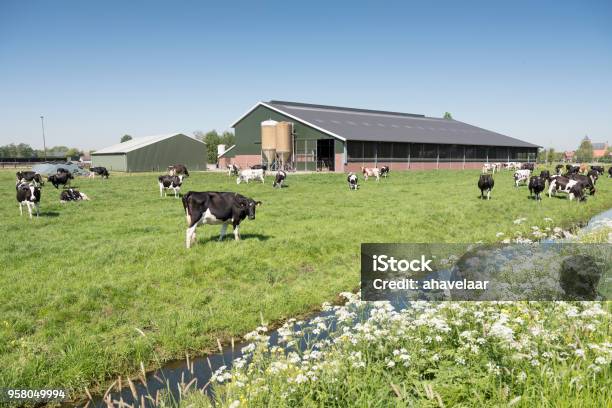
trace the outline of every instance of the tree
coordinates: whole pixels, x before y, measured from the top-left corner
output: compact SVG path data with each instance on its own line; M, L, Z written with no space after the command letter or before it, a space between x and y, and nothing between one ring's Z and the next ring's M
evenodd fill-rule
M209 164L213 164L217 163L217 148L219 144L224 144L228 147L232 146L235 142L235 137L233 133L229 131L225 131L220 135L216 130L212 130L206 133L199 131L194 131L194 137L197 139L202 141L207 144L207 161Z
M449 112L445 112L443 116L443 118L449 120L453 119L452 114Z
M555 149L551 147L551 148L548 149L546 161L549 163L551 163L555 162Z
M575 155L577 162L589 162L593 160L593 148L590 140L585 137L576 151Z
M120 143L123 143L133 139L131 135L126 134L122 136L120 140Z

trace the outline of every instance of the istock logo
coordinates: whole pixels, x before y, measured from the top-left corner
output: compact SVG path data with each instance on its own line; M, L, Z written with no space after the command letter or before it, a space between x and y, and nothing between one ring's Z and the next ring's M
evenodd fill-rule
M372 255L373 267L373 271L380 272L392 271L395 272L404 272L408 271L419 272L424 272L426 271L433 272L429 265L433 261L430 259L426 259L425 255L421 255L421 259L414 259L410 260L404 259L399 259L399 260L392 256L390 257L386 255Z

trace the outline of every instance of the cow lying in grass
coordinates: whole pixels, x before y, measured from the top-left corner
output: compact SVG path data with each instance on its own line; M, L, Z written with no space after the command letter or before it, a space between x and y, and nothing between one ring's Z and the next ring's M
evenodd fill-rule
M74 179L73 175L69 172L65 171L66 170L62 171L64 169L58 169L57 173L48 177L48 181L52 183L55 188L58 189L59 185L63 185L65 188L65 186L70 184L70 180Z
M39 205L41 197L41 191L40 187L32 183L20 183L16 185L16 198L19 205L20 212L20 216L24 215L23 214L23 207L24 205L28 208L29 216L32 219L32 209L36 209L36 216L39 217Z
M77 190L73 189L66 189L68 190L63 190L60 194L60 203L65 203L71 201L79 201L84 200L88 201L90 199L89 198L86 194L82 193Z
M223 240L228 224L232 223L234 235L236 241L240 240L239 226L242 220L248 217L251 221L255 219L255 211L257 206L261 205L261 201L255 201L252 199L233 192L197 192L189 191L182 199L188 227L186 233L186 247L189 248L196 242L196 229L199 224L221 225L219 241Z

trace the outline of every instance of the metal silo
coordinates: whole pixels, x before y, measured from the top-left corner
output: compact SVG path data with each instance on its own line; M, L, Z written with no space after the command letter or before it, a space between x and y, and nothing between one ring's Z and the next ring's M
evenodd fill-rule
M276 126L276 152L279 156L281 163L281 167L286 164L292 152L292 132L293 124L290 122L279 122Z
M261 140L262 152L268 164L273 163L275 159L276 151L277 144L276 137L277 126L278 122L271 120L267 120L262 122L261 123Z

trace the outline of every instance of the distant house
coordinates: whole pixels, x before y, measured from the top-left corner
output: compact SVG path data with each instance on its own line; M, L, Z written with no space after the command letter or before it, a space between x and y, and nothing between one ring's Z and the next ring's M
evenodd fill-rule
M571 162L574 160L575 152L576 151L565 151L563 155L563 160L566 162Z
M597 159L605 156L608 148L609 146L608 142L594 142L592 143L593 151L593 158Z

